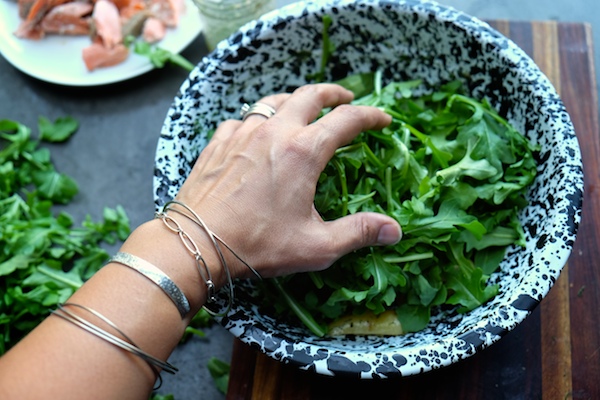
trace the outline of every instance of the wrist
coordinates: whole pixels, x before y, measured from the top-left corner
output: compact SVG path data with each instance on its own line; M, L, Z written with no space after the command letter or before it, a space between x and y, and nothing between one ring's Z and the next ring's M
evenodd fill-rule
M220 259L209 238L190 221L180 218L176 220L187 237L182 239L182 235L171 231L160 218L149 221L134 230L122 247L121 251L134 255L154 265L166 274L180 289L188 299L190 306L190 311L186 319L190 320L206 302L209 293L205 279L207 274L215 285L215 291L222 287L227 281ZM197 249L203 260L199 260L191 253L190 249ZM166 301L170 300L165 296Z

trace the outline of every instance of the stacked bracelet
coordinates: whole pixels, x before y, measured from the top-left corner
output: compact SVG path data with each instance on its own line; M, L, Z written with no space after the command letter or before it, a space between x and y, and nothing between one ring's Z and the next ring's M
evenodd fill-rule
M125 252L118 252L111 258L110 262L118 263L128 267L136 271L160 287L168 296L176 306L182 318L190 311L190 305L188 300L184 294L174 282L162 271L148 262L140 258Z
M207 288L207 302L215 300L215 286L210 269L208 267L198 247L190 235L185 232L177 220L163 212L164 213L157 213L156 217L161 219L167 228L179 236L183 244L193 257L195 261L198 271Z
M183 244L195 259L198 270L203 280L207 287L207 303L215 301L216 299L214 292L215 287L208 267L198 247L190 235L186 233L175 219L167 213L171 211L188 218L205 231L218 255L224 271L225 271L228 283L228 304L224 312L218 314L211 310L205 306L206 311L213 315L225 315L231 308L234 298L234 287L231 274L219 243L223 244L232 254L252 271L257 278L262 279L259 273L249 265L240 257L220 238L210 230L195 211L188 206L181 202L173 200L165 204L162 211L156 213L155 217L160 218L168 229L178 234ZM182 207L185 211L180 210L173 207L175 205Z
M204 223L195 211L188 206L181 202L173 200L167 203L164 208L163 212L172 211L177 213L187 218L203 229L207 229ZM260 280L262 280L262 277L258 271L256 270L240 257L226 242L213 232L209 231L210 232L209 236L213 237L213 243L217 248L218 246L215 241L215 239L219 242L236 258L243 264ZM190 215L177 209L172 207L172 205L178 205L184 208L188 211Z
M153 388L156 390L161 386L162 380L159 369L171 374L175 374L178 370L176 367L149 354L140 349L133 341L110 320L98 312L88 307L73 303L67 303L59 305L57 309L52 311L53 314L104 340L112 344L141 358L146 361L154 373L159 384ZM97 326L80 316L66 309L66 307L76 307L84 310L102 320L121 335L124 339L118 337Z

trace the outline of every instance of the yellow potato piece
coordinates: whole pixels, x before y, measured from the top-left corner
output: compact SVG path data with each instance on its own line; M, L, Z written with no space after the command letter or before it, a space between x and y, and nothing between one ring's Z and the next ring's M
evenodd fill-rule
M371 335L384 336L399 335L403 334L402 326L396 315L395 311L390 310L378 315L368 312L358 315L351 315L343 317L333 322L329 325L328 336L357 335Z

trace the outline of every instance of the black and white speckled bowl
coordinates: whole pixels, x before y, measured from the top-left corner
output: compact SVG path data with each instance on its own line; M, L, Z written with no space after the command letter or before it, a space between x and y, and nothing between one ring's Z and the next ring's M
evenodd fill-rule
M245 342L274 358L321 374L350 375L365 379L398 375L412 375L457 362L494 343L518 324L537 306L556 280L571 251L580 218L583 189L582 165L578 144L570 120L553 86L521 49L484 23L460 12L431 2L413 0L397 1L339 1L291 5L244 27L202 61L183 84L167 116L157 147L154 187L157 207L174 196L206 142L206 134L225 118L237 118L240 106L273 92L289 91L306 82L305 76L318 70L321 51L322 16L329 13L334 21L329 33L336 48L329 70L328 80L338 79L348 74L383 69L385 78L399 80L420 78L432 86L454 79L461 79L474 97L486 98L522 132L534 142L541 145L539 175L529 193L530 204L520 215L527 238L527 248L510 248L499 270L491 279L501 286L501 293L487 304L467 314L437 315L424 331L399 337L316 338L302 327L282 323L258 308L249 283L237 284L236 303L227 316L220 319L222 325Z

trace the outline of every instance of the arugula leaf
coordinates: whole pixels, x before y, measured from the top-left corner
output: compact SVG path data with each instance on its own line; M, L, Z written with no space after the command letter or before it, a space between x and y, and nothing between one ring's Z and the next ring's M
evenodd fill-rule
M76 132L79 124L71 117L58 118L53 124L45 118L39 117L39 139L32 138L30 128L15 121L0 119L0 294L0 356L47 316L51 308L66 300L109 259L107 252L101 247L102 243L114 243L127 237L130 231L128 218L123 207L105 208L102 222L93 222L89 214L79 227L75 226L72 217L64 211L54 212L54 206L68 204L78 192L77 184L73 179L55 170L48 149L40 147L41 141L62 142Z
M465 256L462 243L452 242L448 242L448 254L452 262L446 269L446 284L449 289L453 290L453 294L446 300L448 304L456 305L459 304L463 306L458 309L458 312L465 312L473 309L483 304L498 293L498 285L486 286L487 277L483 275L483 271L475 266L473 262Z
M399 286L404 286L406 283L406 277L400 272L398 267L392 264L388 263L380 253L373 252L365 257L364 261L356 270L357 273L362 275L363 279L368 280L372 279L373 283L368 291L371 293L378 293L383 292L387 289L388 285Z
M202 328L211 326L213 322L212 316L203 308L201 308L192 319L186 328L183 336L182 337L181 342L186 342L193 335L201 338L205 337L205 333L200 329Z
M50 200L56 203L66 204L77 194L78 190L76 182L66 175L53 170L44 170L42 171L34 171L32 176L33 182L38 187L38 195L42 198Z
M404 332L416 332L425 328L429 322L430 318L430 309L427 307L416 305L402 304L395 310Z
M353 102L379 107L392 116L392 124L380 131L365 131L350 144L339 149L320 176L314 205L326 221L352 213L370 211L385 213L396 219L403 228L403 240L394 246L363 249L343 257L327 270L281 278L277 281L279 296L265 287L265 299L280 313L295 314L320 336L324 335L323 326L347 314L359 314L368 310L378 314L394 308L405 333L419 330L427 325L434 306L455 306L458 312L466 312L483 304L498 293L499 287L488 284L489 276L496 271L508 245L524 245L524 234L516 213L527 204L525 192L537 174L534 152L540 148L532 144L496 112L485 99L480 101L464 95L459 81L449 82L426 95L427 89L420 80L382 84L382 73L348 76L339 82L364 95Z
M323 27L322 30L322 50L320 66L319 71L316 73L307 77L308 80L314 80L317 82L322 82L325 78L325 74L329 60L335 48L334 44L330 41L329 32L329 28L333 22L332 18L328 15L324 15L322 18Z
M452 200L447 200L441 204L437 214L419 218L419 213L411 214L409 219L402 231L408 235L416 235L428 237L436 237L440 234L458 231L460 226L480 238L486 231L485 227L478 222L475 216L469 215L463 210L458 207L456 202Z
M488 159L474 159L473 156L474 149L478 146L480 139L473 136L467 142L466 152L461 160L449 167L440 170L436 172L436 177L441 184L448 186L453 184L458 180L464 177L470 177L479 180L485 180L489 179L492 181L496 180L499 173L501 174L501 170L496 169Z
M56 119L54 123L50 122L47 118L40 116L38 120L38 127L40 132L40 136L42 140L50 142L62 142L68 139L76 132L79 127L79 123L72 117L60 117Z
M207 364L208 369L215 383L217 388L221 393L226 394L227 392L229 382L230 366L229 364L215 357L211 357Z
M320 336L325 336L326 331L312 316L305 308L302 304L301 304L288 292L285 289L277 278L273 278L272 282L274 286L279 292L289 308L293 310L294 312L306 326L308 326L315 335Z
M150 396L150 400L175 400L175 398L173 394L164 394L154 393Z

